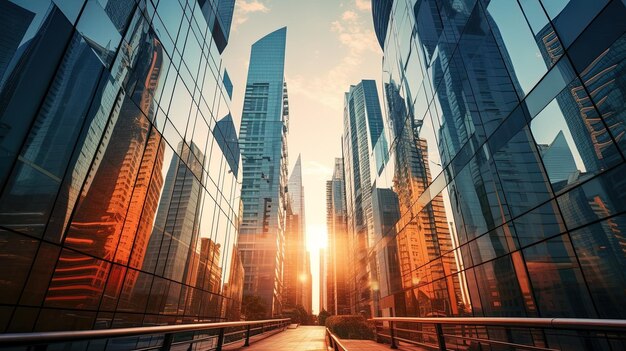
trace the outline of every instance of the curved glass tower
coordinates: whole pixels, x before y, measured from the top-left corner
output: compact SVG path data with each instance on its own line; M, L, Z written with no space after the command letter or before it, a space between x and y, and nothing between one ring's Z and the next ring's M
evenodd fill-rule
M226 43L233 1L189 1L183 6L177 1L27 1L0 1L0 23L10 23L10 30L0 32L0 236L0 332L93 329L224 320L227 316L238 319L243 279L236 247L239 208L238 151L229 141L235 128L228 117L230 98L223 82L224 70L219 53ZM217 139L216 122L221 119L221 131L232 131Z
M626 148L626 28L622 25L626 12L624 1L545 0L511 1L395 0L387 20L373 18L377 33L386 33L383 64L387 131L390 137L389 161L376 177L376 182L393 181L402 209L396 225L402 281L401 288L392 292L394 303L380 312L401 316L519 316L605 318L625 318L626 306L620 302L626 288L626 216L625 152ZM568 341L568 349L600 349L600 346Z
M284 65L287 28L283 27L263 37L252 45L240 132L240 144L243 174L241 199L243 203L243 214L240 228L239 245L245 270L244 298L258 298L265 305L266 317L280 315L282 310L283 269L285 244L287 167L287 138L289 115L286 85L284 79Z

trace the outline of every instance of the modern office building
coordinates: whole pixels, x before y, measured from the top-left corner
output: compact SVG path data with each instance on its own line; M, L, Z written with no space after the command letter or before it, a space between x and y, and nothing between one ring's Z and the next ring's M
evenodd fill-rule
M323 265L321 265L320 274L321 287L320 291L321 295L320 307L334 315L345 314L350 314L351 310L350 306L348 276L349 271L348 260L349 253L348 240L347 215L345 187L343 171L343 158L335 158L332 178L326 182L326 205L328 242L322 258Z
M16 332L87 329L225 320L225 305L236 305L237 294L225 294L224 284L237 285L231 278L237 255L235 247L239 212L238 149L214 136L217 120L229 114L230 96L224 82L224 70L220 55L227 40L230 20L227 10L233 1L122 1L1 1L0 6L0 255L0 331Z
M312 303L313 295L312 284L313 280L311 266L311 256L309 251L305 251L305 258L303 272L300 279L302 283L302 296L303 306L306 312L310 315L312 314Z
M350 270L348 274L351 294L350 299L351 313L356 314L375 315L378 308L376 304L378 299L377 278L378 269L375 256L370 255L372 246L376 241L376 230L374 220L374 211L372 203L372 184L375 175L372 171L379 162L374 156L374 151L379 140L382 146L384 140L382 115L375 80L362 80L361 82L350 87L349 92L345 93L342 143L346 194L349 256L348 263Z
M289 177L287 194L288 200L287 209L285 241L286 242L283 281L283 312L287 313L298 305L302 306L310 315L312 306L307 301L307 296L310 296L311 282L308 278L310 274L310 266L308 272L306 269L306 238L304 190L302 179L301 154L299 155L292 171Z
M244 296L259 297L265 305L268 317L280 315L282 311L283 291L283 271L285 256L285 241L287 197L287 138L289 118L289 111L284 71L286 38L287 28L283 27L263 37L252 45L240 131L240 144L243 176L241 197L243 204L243 212L238 245L245 271Z
M372 177L379 185L391 182L399 200L400 215L395 227L403 286L381 314L417 316L510 316L624 318L626 310L620 301L626 288L626 245L623 234L626 229L625 131L626 115L626 28L621 24L626 15L626 4L622 1L450 1L373 0L375 30L384 52L383 73L386 111L385 128L389 136L389 159ZM580 343L568 345L568 349L597 346ZM542 336L536 342L556 342L549 336ZM374 244L374 252L385 246L385 240Z

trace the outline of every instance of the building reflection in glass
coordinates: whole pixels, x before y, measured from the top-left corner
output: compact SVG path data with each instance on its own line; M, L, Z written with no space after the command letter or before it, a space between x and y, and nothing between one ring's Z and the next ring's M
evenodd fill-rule
M17 332L103 328L192 322L241 318L239 310L243 280L242 263L235 245L240 207L236 198L240 160L236 134L228 108L232 87L221 64L219 54L227 44L233 0L189 3L185 11L178 2L163 2L155 6L144 1L110 1L104 4L94 1L9 1L0 2L0 20L10 25L0 33L0 265L6 268L0 275L0 330ZM213 116L225 116L217 127ZM147 20L146 5L155 15Z
M604 317L616 318L623 314L616 299L624 289L623 213L626 202L622 195L625 181L619 175L624 169L624 34L617 18L626 14L623 2L573 0L559 3L547 1L442 1L376 1L375 24L384 52L384 86L391 146L389 162L376 178L378 186L391 182L398 197L400 215L395 227L406 307L397 299L394 313L419 316L446 315ZM595 345L567 342L572 349L594 349Z

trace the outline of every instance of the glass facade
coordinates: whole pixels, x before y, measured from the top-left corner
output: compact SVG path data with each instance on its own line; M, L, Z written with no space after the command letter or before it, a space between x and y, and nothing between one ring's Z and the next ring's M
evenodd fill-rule
M336 157L331 180L326 181L326 204L328 243L320 267L321 292L320 307L335 315L351 313L350 302L348 298L349 294L348 274L349 270L348 261L349 252L347 222L347 215L343 159Z
M244 296L258 297L264 305L267 317L280 315L282 311L283 270L285 255L285 236L287 197L287 138L289 118L289 109L287 95L287 88L284 78L285 51L287 28L283 27L263 37L252 45L240 131L240 143L243 173L241 198L243 205L243 214L240 228L239 245L245 270Z
M350 269L348 276L350 309L353 314L375 315L377 309L378 295L377 283L378 263L370 251L380 234L380 219L373 203L378 197L376 184L372 185L376 171L376 166L383 164L376 151L381 150L380 145L386 146L386 140L383 131L383 121L375 80L364 80L356 85L351 86L349 92L345 93L342 145L346 201L347 206L346 219L349 233L348 238L349 255L348 260Z
M0 216L0 331L9 332L92 329L238 319L243 276L236 245L239 213L238 182L239 151L231 141L237 139L229 112L230 96L225 85L219 40L227 40L230 23L227 10L233 1L80 0L74 1L38 1L0 0ZM216 30L227 34L217 38Z
M292 171L289 175L289 179L287 187L287 198L285 244L285 255L283 281L283 313L289 316L289 312L293 312L298 305L302 306L311 315L312 301L312 285L310 263L307 264L306 236L305 211L305 200L302 174L301 155L299 155Z
M393 0L388 20L374 19L374 25L388 23L384 40L383 87L386 114L384 134L389 141L382 168L372 162L372 185L396 195L396 216L386 233L370 244L370 256L377 256L379 264L390 257L384 250L398 250L395 257L402 283L397 285L389 272L379 268L377 287L380 292L378 315L411 316L494 316L623 318L626 314L623 298L626 287L626 216L625 146L626 106L626 5L623 1L481 0ZM605 344L570 344L571 348L601 349ZM373 213L386 211L384 206L375 204ZM353 168L346 161L346 178ZM348 199L353 191L347 181ZM368 150L373 159L378 151ZM385 295L381 286L390 287Z

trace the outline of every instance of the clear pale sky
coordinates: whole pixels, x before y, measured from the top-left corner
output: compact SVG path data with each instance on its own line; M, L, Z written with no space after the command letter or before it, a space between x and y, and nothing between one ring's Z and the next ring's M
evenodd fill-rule
M335 157L340 157L344 94L351 84L356 84L362 79L375 79L380 85L382 52L376 40L373 29L370 0L237 0L229 42L223 56L224 62L234 86L233 102L231 107L237 128L240 121L251 45L260 38L280 27L287 26L286 78L290 108L290 125L288 144L290 172L299 154L302 154L303 177L305 192L305 199L307 246L311 254L311 266L313 277L313 313L319 312L319 248L326 246L325 180L330 179Z

